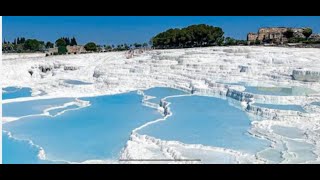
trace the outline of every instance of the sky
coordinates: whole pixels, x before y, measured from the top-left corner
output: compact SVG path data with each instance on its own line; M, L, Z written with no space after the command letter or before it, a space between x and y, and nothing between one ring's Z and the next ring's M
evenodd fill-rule
M158 33L166 30L170 28L180 28L195 24L206 24L214 26L221 27L225 33L225 37L229 36L238 39L246 39L247 32L257 32L259 27L273 27L277 26L294 27L311 27L314 33L320 33L320 16L3 16L2 22L3 34L3 38L7 41L13 41L15 37L35 38L40 40L53 42L60 37L76 37L78 44L84 44L91 41L101 45L108 44L137 43L149 42L150 39Z

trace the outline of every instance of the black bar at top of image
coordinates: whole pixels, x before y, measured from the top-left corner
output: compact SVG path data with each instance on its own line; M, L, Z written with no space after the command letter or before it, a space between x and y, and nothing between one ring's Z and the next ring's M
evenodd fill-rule
M178 1L160 0L162 1L61 1L52 2L46 1L1 1L1 16L12 16L16 15L27 16L74 16L139 16L221 16L297 16L315 16L320 15L319 7L311 1L302 2L304 1L255 1L253 0L241 1Z

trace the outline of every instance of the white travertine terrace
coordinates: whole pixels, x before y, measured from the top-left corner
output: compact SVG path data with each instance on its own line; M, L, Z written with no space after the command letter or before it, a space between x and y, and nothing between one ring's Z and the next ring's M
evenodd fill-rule
M152 50L137 54L127 60L125 52L118 52L44 57L44 54L30 55L20 54L10 55L3 55L1 83L2 87L17 86L33 88L33 96L40 92L45 92L45 96L38 96L4 100L3 103L58 97L82 97L121 93L136 90L141 90L153 87L172 87L196 94L231 99L231 103L247 112L252 118L252 126L248 132L254 136L270 140L273 144L270 148L255 155L251 155L233 150L193 144L184 144L179 142L159 140L155 137L143 136L133 131L127 145L123 150L120 156L122 158L179 158L183 157L196 158L204 154L202 163L320 163L320 106L311 105L312 102L320 102L320 49L310 48L251 47L219 47L161 50ZM240 82L249 86L288 87L294 86L308 88L319 92L305 96L285 96L263 95L247 93L243 85L229 85ZM301 105L307 113L282 110L276 110L251 106L253 102L273 104L290 104ZM303 136L296 138L289 137L274 131L274 126L298 128ZM268 153L280 152L282 160L278 162L269 158ZM64 83L68 79L93 83L85 85L75 85ZM104 160L89 160L84 163L104 163ZM164 111L156 105L144 104ZM264 120L257 120L257 115Z

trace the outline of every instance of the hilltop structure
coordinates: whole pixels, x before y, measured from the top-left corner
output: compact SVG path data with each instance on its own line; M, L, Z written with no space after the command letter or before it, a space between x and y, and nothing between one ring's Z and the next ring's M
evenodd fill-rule
M292 36L296 38L306 38L303 32L303 31L308 28L297 28L279 27L274 27L270 28L260 28L258 32L259 33L251 33L253 32L248 33L247 37L247 41L251 43L253 43L257 41L262 42L272 43L277 44L281 44L286 43L288 42L288 38L286 34L286 31L287 33L290 29L293 33Z
M85 46L80 45L76 45L72 46L69 45L67 46L66 47L69 54L76 54L85 53L86 51L84 47Z
M84 47L85 46L80 45L76 45L72 46L68 45L67 47L66 45L67 53L70 54L78 54L85 53L87 52ZM46 55L49 56L53 55L58 54L58 47L54 47L52 48L48 48L46 51Z

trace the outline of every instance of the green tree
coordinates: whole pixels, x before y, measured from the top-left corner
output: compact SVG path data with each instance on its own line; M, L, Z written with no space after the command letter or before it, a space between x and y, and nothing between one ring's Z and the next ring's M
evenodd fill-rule
M255 40L254 44L257 45L261 44L261 41L259 40Z
M64 38L66 43L66 45L70 45L70 39L68 38Z
M77 45L77 42L74 36L73 38L71 38L70 46L71 45L72 46Z
M106 45L105 49L108 51L109 51L113 48L109 45Z
M284 36L288 39L294 36L294 33L292 29L288 29L285 33L284 31Z
M65 38L61 38L57 40L56 41L55 43L58 48L58 54L66 54L67 52L67 47L66 49L67 44L65 40Z
M306 38L310 38L309 37L312 33L312 29L311 28L307 28L303 30L303 34Z
M247 45L247 41L245 40L236 40L236 45Z
M215 45L221 45L223 41L223 35L224 33L221 28L217 27L210 26L205 24L201 24L197 25L192 25L185 28L179 29L178 28L174 29L169 29L166 31L160 33L155 36L151 39L151 43L153 47L158 48L172 48L191 47L195 47Z
M230 37L226 37L225 40L225 45L229 45L228 46L232 45L236 45L236 40L235 39Z
M141 47L141 44L138 43L134 43L134 47L137 48Z
M68 52L66 46L58 46L58 54L62 55L60 54L66 54Z
M54 46L54 44L49 41L48 41L45 46L47 48L53 48Z
M23 44L25 42L25 38L21 37L19 38L18 36L17 40L17 44Z
M287 41L290 43L299 43L304 41L306 39L304 38L296 37L292 37Z
M35 39L29 39L25 41L24 46L24 50L35 51L41 50L40 49L40 45L41 45L39 41Z
M64 39L62 38L61 38L57 40L56 41L55 43L57 47L64 46L66 46L67 45Z
M26 41L24 37L23 36L20 40L20 44L26 43L24 42Z
M124 47L125 51L126 50L130 49L129 44L128 46L125 42Z
M85 51L95 51L93 52L97 51L97 46L94 42L90 42L88 43L83 47L87 50Z
M146 47L149 45L147 43L142 43L144 44L141 46Z

